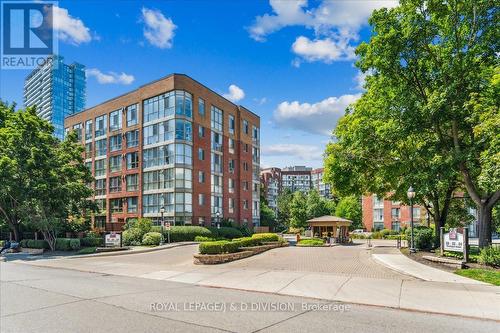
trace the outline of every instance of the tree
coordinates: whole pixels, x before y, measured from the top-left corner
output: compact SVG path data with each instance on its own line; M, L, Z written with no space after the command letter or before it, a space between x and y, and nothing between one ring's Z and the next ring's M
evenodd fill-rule
M352 195L347 197L341 198L336 207L335 214L336 216L348 219L354 222L350 226L350 230L359 229L363 229L361 204L359 196Z
M368 43L363 43L356 49L359 59L356 65L364 72L369 74L366 85L367 90L348 112L335 131L338 142L329 146L327 152L327 177L334 183L334 187L349 194L365 190L382 195L394 192L392 197L406 202L404 193L410 184L419 190L416 201L424 204L436 222L436 229L444 225L454 191L463 185L479 210L479 244L482 248L491 242L491 210L500 197L498 166L498 88L494 74L498 65L497 51L500 31L497 26L499 11L494 1L424 0L404 0L398 7L374 11L369 21L373 29L372 37ZM341 171L343 165L347 170Z
M278 195L277 202L277 222L281 225L289 226L290 222L290 206L292 199L293 194L292 193L290 189L286 188Z
M307 211L307 218L310 219L326 215L329 215L330 211L328 209L327 204L325 199L321 197L316 189L313 189L308 192L306 201Z
M70 133L62 143L53 136L53 126L37 116L34 108L16 111L0 101L0 143L0 182L2 186L0 190L0 212L14 234L15 240L20 240L20 223L35 225L49 243L52 249L60 226L71 216L79 217L85 209L93 210L95 206L87 199L92 195L92 191L87 185L93 182L93 178L89 170L83 163L83 147L78 141L75 133Z
M292 199L290 205L290 221L289 223L291 227L297 228L301 228L306 227L306 222L308 218L307 205L307 201L306 197L304 193L300 191L293 192Z

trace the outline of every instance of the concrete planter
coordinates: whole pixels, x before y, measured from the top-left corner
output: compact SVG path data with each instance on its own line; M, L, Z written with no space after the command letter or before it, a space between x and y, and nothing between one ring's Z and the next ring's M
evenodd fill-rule
M257 246L249 247L243 247L239 248L240 252L209 255L207 254L194 254L194 264L219 264L241 259L249 257L266 251L275 248L286 246L289 244L282 244L279 242L266 242L266 245Z

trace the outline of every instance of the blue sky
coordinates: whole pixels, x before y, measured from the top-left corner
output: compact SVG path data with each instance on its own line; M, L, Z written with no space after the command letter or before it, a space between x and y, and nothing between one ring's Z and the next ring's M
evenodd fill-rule
M91 106L173 72L184 73L260 115L261 129L262 166L308 165L315 167L322 167L322 154L331 132L347 105L357 99L362 91L362 76L354 66L355 58L353 51L360 42L369 38L370 32L367 20L373 9L394 6L393 0L308 1L156 1L91 1L59 1L54 15L59 38L59 54L65 57L66 62L80 62L87 67L87 107ZM0 82L0 95L2 99L22 105L23 82L29 70L2 70Z

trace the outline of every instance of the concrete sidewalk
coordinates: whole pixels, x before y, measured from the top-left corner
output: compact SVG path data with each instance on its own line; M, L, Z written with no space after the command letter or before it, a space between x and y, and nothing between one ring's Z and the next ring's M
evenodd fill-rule
M467 278L419 263L411 259L400 253L391 253L389 254L372 254L372 256L376 261L385 266L398 272L405 274L410 275L425 281L443 282L450 283L455 283L489 285L489 284L479 281Z

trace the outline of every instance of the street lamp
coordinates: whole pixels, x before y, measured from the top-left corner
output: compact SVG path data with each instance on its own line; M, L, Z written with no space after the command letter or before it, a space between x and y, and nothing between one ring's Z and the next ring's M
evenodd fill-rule
M220 229L220 213L218 210L216 213L216 217L217 229Z
M160 208L161 218L161 238L160 245L164 245L164 235L163 237L164 231L164 215L165 209L163 206Z
M410 253L416 253L416 251L414 241L414 231L413 212L413 200L411 200L415 198L415 192L412 186L410 186L407 192L407 196L410 202L410 226L411 230L410 249L409 248Z

